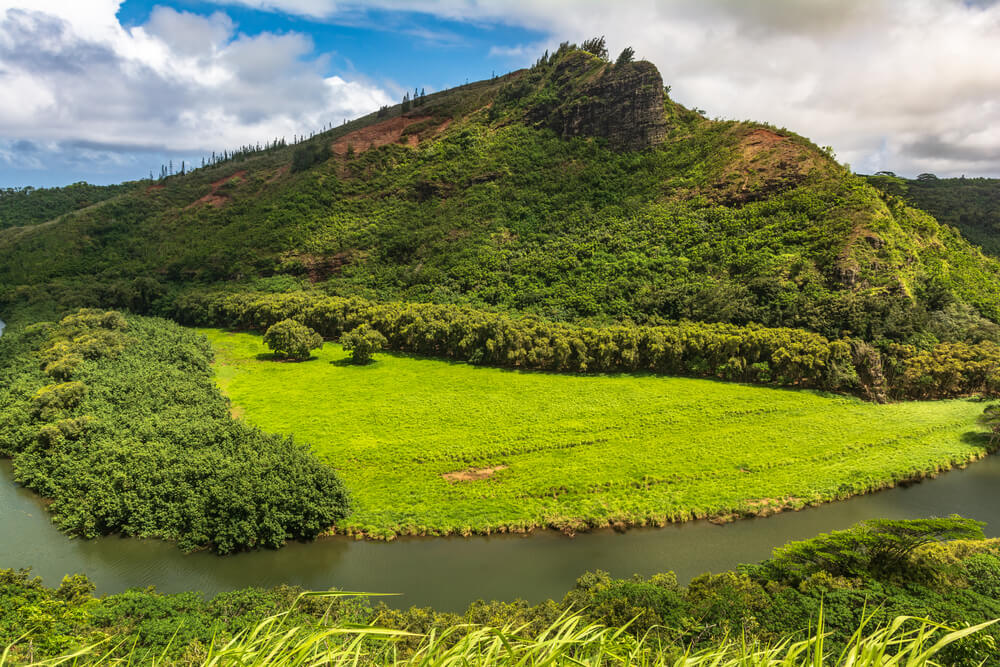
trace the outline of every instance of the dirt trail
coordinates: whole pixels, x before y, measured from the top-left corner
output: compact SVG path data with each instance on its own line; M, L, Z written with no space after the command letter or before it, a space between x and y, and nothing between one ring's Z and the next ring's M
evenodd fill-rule
M229 196L225 194L220 194L216 192L221 186L237 178L243 178L247 174L247 170L240 170L228 176L211 183L212 190L207 194L194 201L187 207L190 208L200 204L206 204L213 207L219 207L229 201Z
M490 477L496 472L507 469L507 465L498 465L496 466L478 469L471 469L443 474L442 477L446 480L452 483L464 481L473 481L485 479Z

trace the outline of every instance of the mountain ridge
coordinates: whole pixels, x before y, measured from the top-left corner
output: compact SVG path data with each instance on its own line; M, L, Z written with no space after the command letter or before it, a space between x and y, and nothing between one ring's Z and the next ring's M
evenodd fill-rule
M171 176L46 223L0 231L0 301L10 304L50 298L73 305L105 304L146 309L193 284L272 289L318 289L325 293L374 299L455 303L571 321L655 323L678 319L800 327L835 337L845 333L874 341L962 340L1000 317L1000 266L933 218L881 193L834 161L831 155L793 132L761 123L712 120L671 100L654 65L642 61L617 64L568 44L527 69L390 106L292 146L253 151L181 176ZM964 307L976 325L930 328L934 314Z

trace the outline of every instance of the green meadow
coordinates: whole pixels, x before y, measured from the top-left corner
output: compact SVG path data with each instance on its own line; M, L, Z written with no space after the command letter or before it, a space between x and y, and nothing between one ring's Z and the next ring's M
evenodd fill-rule
M384 538L402 534L460 534L519 531L545 525L570 531L599 526L655 525L694 518L766 514L882 488L984 455L988 446L976 419L984 404L961 400L874 405L855 398L703 380L645 375L571 375L513 371L382 352L370 366L352 366L340 346L328 342L310 361L295 363L271 361L259 335L202 329L215 348L218 386L231 398L234 414L266 431L291 434L339 472L352 495L354 513L335 527L338 532Z

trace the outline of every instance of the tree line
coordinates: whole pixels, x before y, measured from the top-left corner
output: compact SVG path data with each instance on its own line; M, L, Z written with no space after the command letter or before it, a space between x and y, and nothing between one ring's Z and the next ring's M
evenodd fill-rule
M592 327L485 311L463 306L394 302L382 303L310 293L269 294L192 291L173 299L170 315L182 323L263 330L280 321L292 318L331 340L364 324L382 334L389 349L494 366L565 372L650 372L856 393L874 400L953 397L973 394L996 395L1000 389L1000 346L988 341L977 344L943 343L924 350L911 345L888 344L881 349L854 338L831 339L800 329L680 321L660 326L623 325Z

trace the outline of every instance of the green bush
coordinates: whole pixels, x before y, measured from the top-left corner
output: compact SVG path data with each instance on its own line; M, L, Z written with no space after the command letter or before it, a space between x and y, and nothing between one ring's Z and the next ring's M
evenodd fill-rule
M309 359L311 350L322 347L323 338L312 329L291 319L285 319L269 326L263 337L265 343L277 357L299 360Z
M387 339L377 330L372 328L366 324L362 324L341 336L340 343L343 348L351 353L351 361L356 364L366 364L372 361L374 353L382 349L387 343Z

